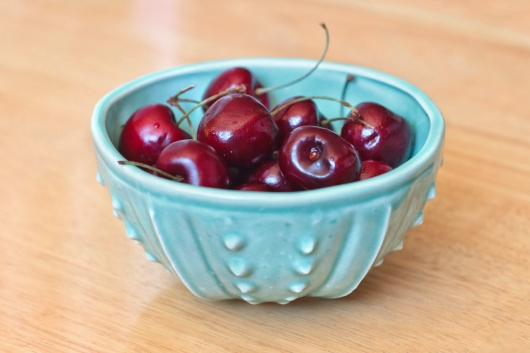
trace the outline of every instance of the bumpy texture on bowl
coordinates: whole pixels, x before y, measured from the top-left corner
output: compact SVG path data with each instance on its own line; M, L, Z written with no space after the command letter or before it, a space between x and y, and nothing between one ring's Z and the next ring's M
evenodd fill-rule
M325 95L339 97L347 74L353 74L356 78L349 88L346 100L353 104L363 101L374 101L384 105L406 118L412 124L415 134L415 145L412 158L403 165L384 175L365 181L315 190L291 193L256 193L196 187L155 177L135 167L118 165L117 161L123 159L116 148L122 126L134 111L147 103L165 103L167 98L188 85L198 85L186 97L199 99L211 79L224 69L235 66L245 66L255 73L265 86L283 83L300 76L315 64L311 60L258 58L203 63L179 67L141 77L110 92L95 107L91 125L98 167L97 181L106 186L111 196L114 214L124 222L127 236L143 245L149 260L156 261L178 276L194 295L209 300L240 298L250 303L273 302L286 303L303 296L334 298L347 295L355 289L371 268L380 264L387 253L401 248L407 229L422 223L424 203L435 195L435 178L442 159L444 124L442 115L430 99L417 88L397 78L362 67L325 62L309 77L301 82L272 93L273 104L295 95ZM320 110L328 117L340 116L341 108L336 102L317 101ZM196 127L202 115L197 111L191 116Z

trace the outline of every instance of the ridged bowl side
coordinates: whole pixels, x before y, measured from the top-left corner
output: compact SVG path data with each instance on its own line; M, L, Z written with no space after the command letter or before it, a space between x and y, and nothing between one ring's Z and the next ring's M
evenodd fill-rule
M109 190L115 215L124 221L127 235L144 247L148 259L159 262L168 270L178 275L186 286L197 296L210 300L240 298L250 303L271 302L286 303L305 295L332 298L344 296L352 292L372 267L380 264L386 254L401 247L407 230L422 222L425 202L434 196L436 174L440 165L443 140L443 118L432 102L414 87L396 78L369 70L346 65L325 63L319 69L320 74L304 83L300 91L320 90L317 83L325 78L328 85L324 90L331 90L331 81L339 88L346 72L357 75L357 86L353 88L360 99L349 99L354 103L366 96L392 107L400 103L398 112L409 118L414 128L417 141L413 158L392 172L371 180L312 191L266 194L199 188L154 177L133 167L117 165L116 161L121 158L115 148L121 125L138 106L168 96L194 79L201 83L212 77L212 73L227 67L243 65L239 60L194 65L151 75L123 86L107 96L96 107L92 126L98 167L98 179ZM270 59L246 59L244 65L258 71L305 71L310 62L302 60Z

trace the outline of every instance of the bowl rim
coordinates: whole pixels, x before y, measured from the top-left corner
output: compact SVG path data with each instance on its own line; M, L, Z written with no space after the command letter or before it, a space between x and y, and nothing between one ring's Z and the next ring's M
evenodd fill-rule
M308 203L370 198L385 191L389 191L401 185L411 181L425 170L442 147L445 133L445 122L440 110L428 96L417 87L404 80L392 75L366 67L342 63L325 61L320 64L319 69L346 72L386 84L411 96L424 111L430 122L430 128L424 144L417 154L401 165L390 172L371 179L319 189L296 192L278 193L248 192L200 187L172 181L154 176L136 167L124 167L116 164L110 166L110 162L124 159L113 144L106 130L105 120L109 107L131 92L159 81L198 70L221 70L234 66L260 66L279 67L292 66L309 68L314 66L315 60L292 58L257 57L198 62L166 69L144 75L123 84L110 91L97 102L93 111L91 122L91 129L94 145L97 151L113 170L128 179L147 186L152 192L163 193L170 197L186 197L209 203L231 204L240 206L281 207L303 206Z

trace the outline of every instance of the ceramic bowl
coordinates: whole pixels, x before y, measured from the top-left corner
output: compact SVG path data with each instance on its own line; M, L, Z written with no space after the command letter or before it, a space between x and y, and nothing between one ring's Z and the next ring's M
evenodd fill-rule
M116 148L122 126L134 111L147 103L162 103L182 88L193 84L197 87L185 95L189 98L200 99L209 81L223 70L235 66L248 67L265 86L277 85L299 77L313 67L315 61L298 59L254 58L201 63L178 67L147 75L120 86L103 97L95 107L91 125L98 169L97 178L109 191L115 216L124 221L126 235L142 245L149 260L159 262L169 271L178 276L189 290L197 296L209 300L242 299L250 303L275 302L284 304L303 296L334 298L345 296L352 292L372 268L379 265L390 251L401 249L407 229L422 223L425 202L435 196L435 178L441 163L445 121L436 106L421 90L398 78L366 68L343 64L325 62L310 76L301 82L271 93L272 105L294 95L322 95L340 97L347 74L353 74L355 78L348 90L347 101L354 104L364 101L374 101L384 105L407 119L413 127L415 138L414 154L407 162L390 172L369 180L309 191L286 193L247 192L197 187L156 177L133 166L118 165L117 161L123 159ZM315 102L326 117L335 117L343 113L337 103L323 100ZM197 110L191 117L196 127L203 114ZM340 132L340 122L335 122L335 130Z

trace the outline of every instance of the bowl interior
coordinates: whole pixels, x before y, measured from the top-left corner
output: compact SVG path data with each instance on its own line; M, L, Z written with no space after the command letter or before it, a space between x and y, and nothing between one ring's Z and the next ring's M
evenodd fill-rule
M197 85L194 89L184 94L183 97L198 100L202 100L202 95L211 80L223 70L236 66L244 66L251 70L265 87L277 85L296 79L311 69L316 62L309 60L285 59L264 59L223 60L222 61L189 65L152 74L131 82L115 91L106 114L105 124L107 132L114 146L117 146L122 127L133 112L145 104L158 103L165 103L168 98L189 85ZM400 79L364 68L347 65L324 62L309 77L293 85L271 92L271 108L282 101L295 95L312 96L316 95L340 98L348 73L355 75L355 80L349 84L345 100L353 105L365 101L373 101L383 105L407 119L411 124L415 133L415 143L412 156L417 155L424 145L430 131L431 123L424 106L415 94L422 94L418 90ZM325 117L332 118L345 116L349 110L336 102L318 99L315 102ZM202 109L197 109L190 117L196 128L203 114ZM340 132L341 120L334 123L335 130ZM193 103L184 103L183 107L187 110L193 107ZM184 122L180 126L189 132L189 126ZM177 117L182 115L174 108Z

